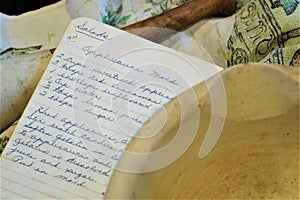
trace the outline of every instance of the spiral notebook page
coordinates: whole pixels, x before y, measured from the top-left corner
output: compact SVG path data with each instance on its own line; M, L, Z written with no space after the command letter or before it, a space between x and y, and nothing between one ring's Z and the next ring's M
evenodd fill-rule
M221 71L219 67L148 41L104 24L85 18L79 18L72 21L66 31L29 103L24 112L14 133L1 158L1 198L31 198L96 199L103 198L114 168L131 139L153 113L184 91Z

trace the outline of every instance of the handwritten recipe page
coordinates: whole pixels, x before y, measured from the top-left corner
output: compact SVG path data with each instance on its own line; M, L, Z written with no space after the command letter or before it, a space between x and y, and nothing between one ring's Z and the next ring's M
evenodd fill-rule
M28 105L24 112L14 133L1 158L1 198L56 198L71 199L104 198L106 189L115 167L123 152L133 136L151 116L155 112L181 93L191 87L218 73L222 69L198 59L175 51L88 18L79 18L72 21L66 31Z

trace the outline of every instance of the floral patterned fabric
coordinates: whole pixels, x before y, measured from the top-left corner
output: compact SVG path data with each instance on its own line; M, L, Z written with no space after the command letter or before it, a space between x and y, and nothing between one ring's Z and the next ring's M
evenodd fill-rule
M112 1L108 0L87 0L83 1L79 0L68 1L70 10L76 11L72 13L73 17L80 16L84 16L89 17L108 24L113 26L122 27L130 24L156 15L164 12L180 5L181 5L189 0L125 0L127 1L119 0Z

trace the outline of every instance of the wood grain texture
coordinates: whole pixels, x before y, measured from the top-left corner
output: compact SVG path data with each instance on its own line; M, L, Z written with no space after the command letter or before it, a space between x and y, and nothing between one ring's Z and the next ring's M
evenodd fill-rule
M177 31L189 26L201 20L209 17L218 16L228 16L234 13L236 9L237 1L235 0L221 1L223 0L193 0L178 7L156 16L133 24L122 28L124 30L149 40L156 42L169 35Z

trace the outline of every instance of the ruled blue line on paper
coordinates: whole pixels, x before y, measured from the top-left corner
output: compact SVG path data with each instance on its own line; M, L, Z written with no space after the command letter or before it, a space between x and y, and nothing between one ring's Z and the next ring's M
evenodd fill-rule
M84 199L87 197L80 196L74 193L70 193L70 191L68 190L64 190L64 189L60 187L56 187L55 185L46 183L37 179L35 179L33 180L39 183L55 189L60 191L65 192L69 194L72 194L80 198ZM0 177L5 179L5 180L13 182L17 184L17 185L21 185L27 188L40 193L43 194L47 194L45 195L52 197L56 197L39 191L29 187L26 185L22 184L18 182L16 182L6 177L2 176ZM2 167L2 169L5 169L11 172L26 178L27 179L32 180L34 179L29 176L27 176L27 175L5 167ZM100 196L100 193L89 189L84 188L86 189L84 190L90 191L96 194L99 194ZM107 184L103 184L103 186L107 186ZM8 160L10 159L5 158Z

